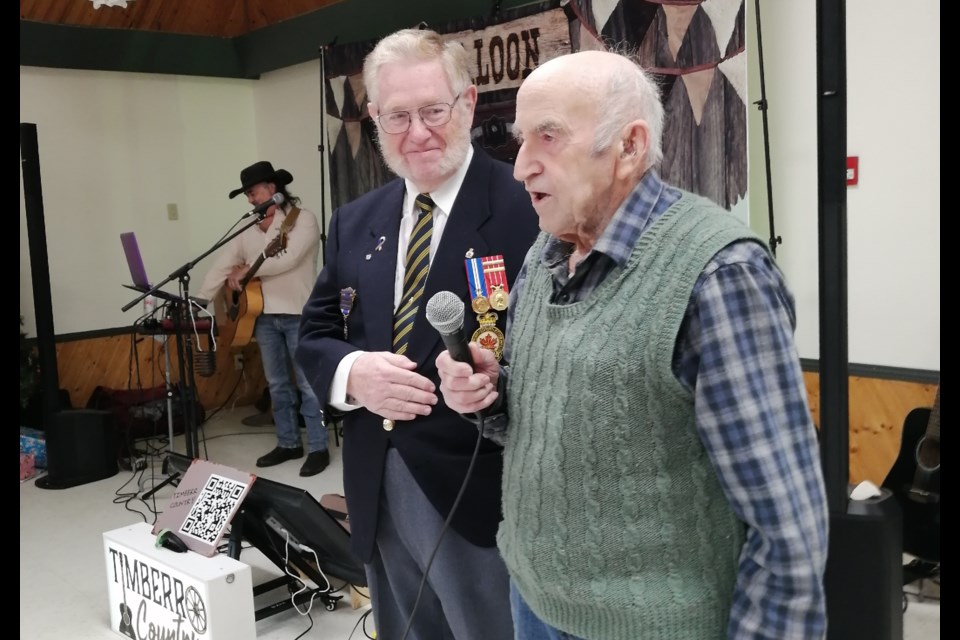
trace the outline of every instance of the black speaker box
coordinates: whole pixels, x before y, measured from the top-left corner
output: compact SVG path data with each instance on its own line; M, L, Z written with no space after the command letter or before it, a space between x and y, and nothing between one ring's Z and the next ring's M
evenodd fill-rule
M111 411L79 409L61 411L55 415L50 426L46 431L46 442L48 467L47 474L36 480L35 486L46 489L63 489L107 478L117 474L119 470L116 451L116 432L115 417Z
M903 574L902 519L901 509L890 491L881 488L882 496L862 501L849 501L846 513L831 513L828 559L825 577L828 617L828 640L903 640L903 609L902 578Z

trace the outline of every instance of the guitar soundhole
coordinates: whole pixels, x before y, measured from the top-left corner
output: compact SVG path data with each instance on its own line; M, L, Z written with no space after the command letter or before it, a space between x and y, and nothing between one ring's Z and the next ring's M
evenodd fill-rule
M924 436L918 443L916 451L916 458L918 466L926 472L931 472L938 471L940 467L940 444L938 440Z

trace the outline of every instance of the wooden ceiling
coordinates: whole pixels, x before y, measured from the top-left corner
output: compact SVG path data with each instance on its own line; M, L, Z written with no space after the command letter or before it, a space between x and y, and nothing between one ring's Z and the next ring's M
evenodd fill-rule
M343 0L128 0L126 8L119 6L107 6L105 0L100 8L95 8L92 0L20 0L20 19L42 23L112 29L149 31L230 38L238 36L336 4Z

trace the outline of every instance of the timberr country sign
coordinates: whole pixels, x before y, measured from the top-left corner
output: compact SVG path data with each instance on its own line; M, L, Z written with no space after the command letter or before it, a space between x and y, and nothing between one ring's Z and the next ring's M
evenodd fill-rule
M256 638L250 567L226 556L206 557L193 552L177 553L154 545L149 525L144 524L104 533L106 573L110 604L111 628L122 637L138 640L207 640Z
M168 569L120 548L108 548L109 559L108 580L119 587L122 593L119 609L119 623L116 630L130 638L149 639L195 640L203 637L207 630L206 615L206 605L200 591L193 585L185 586L185 580Z

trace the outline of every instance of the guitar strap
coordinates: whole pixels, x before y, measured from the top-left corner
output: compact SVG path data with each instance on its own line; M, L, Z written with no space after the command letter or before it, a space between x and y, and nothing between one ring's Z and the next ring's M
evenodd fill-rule
M287 214L281 226L281 232L289 233L294 227L299 214L301 210L296 206L292 206L291 210Z

